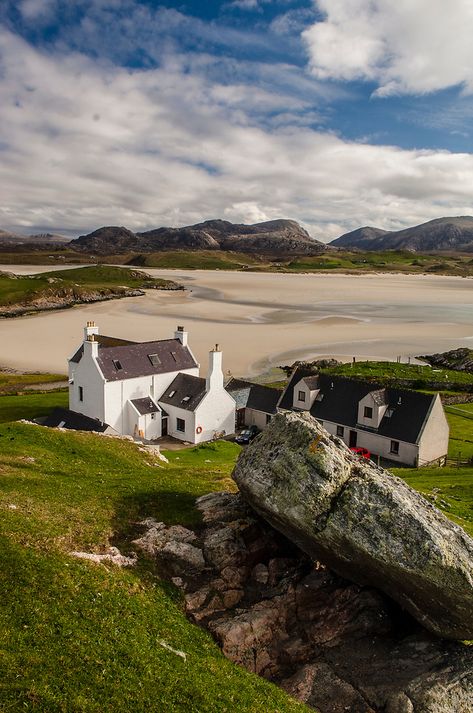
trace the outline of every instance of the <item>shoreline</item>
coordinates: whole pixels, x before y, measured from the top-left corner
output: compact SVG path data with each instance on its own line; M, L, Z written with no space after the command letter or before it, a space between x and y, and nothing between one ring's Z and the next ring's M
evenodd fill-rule
M300 274L221 271L148 269L152 277L165 277L170 273L187 289L168 291L146 290L143 297L129 297L0 320L0 363L7 367L28 371L65 372L67 360L81 342L83 325L89 320L96 320L102 334L124 337L134 341L149 341L172 337L177 324L183 324L189 332L189 343L205 375L209 349L217 342L222 347L224 374L255 377L279 365L310 358L333 357L340 360L363 359L394 360L471 345L473 338L473 309L470 283L459 277L406 275L377 276L373 274L354 277L334 274Z

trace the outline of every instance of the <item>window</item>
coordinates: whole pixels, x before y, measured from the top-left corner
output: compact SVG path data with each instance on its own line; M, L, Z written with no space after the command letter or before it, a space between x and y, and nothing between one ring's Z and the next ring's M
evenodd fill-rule
M168 395L169 398L171 398L175 395L176 391L175 390L171 390Z
M321 402L323 401L324 395L323 393L319 393L316 397L316 401Z
M156 418L156 413L152 412L154 413L151 413L151 420L155 420Z
M122 370L122 366L119 360L112 360L114 366L117 371L120 370Z
M171 355L175 362L177 362L177 356L176 352L172 351L171 350Z
M187 395L183 397L182 402L186 402L190 401L191 396Z
M272 418L270 414L266 414L266 424L269 424L271 422L271 418Z
M372 407L366 407L365 405L364 410L364 417L368 419L372 419L373 414L373 410Z
M298 395L298 400L301 401L305 401L306 397L305 391L299 390Z
M390 453L394 455L399 455L399 442L397 441L392 440L390 446Z
M337 425L336 431L336 435L340 437L343 437L344 435L344 427L342 426Z
M161 361L158 355L156 354L151 354L149 355L148 356L148 360L149 359L153 367L157 367L160 366L161 362Z
M388 408L385 413L385 417L388 418L389 418L393 415L394 409L390 408Z
M180 432L185 432L185 420L183 419L177 418L176 421L176 430Z
M78 387L79 397L79 401L82 402L83 402L83 387L81 386Z

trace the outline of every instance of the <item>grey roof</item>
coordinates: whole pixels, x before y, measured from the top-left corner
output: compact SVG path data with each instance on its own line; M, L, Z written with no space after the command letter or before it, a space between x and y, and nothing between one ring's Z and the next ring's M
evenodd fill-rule
M297 367L293 372L288 383L283 392L278 403L278 408L291 410L293 406L293 396L294 388L301 380L307 377L318 379L318 377L310 367Z
M227 391L235 400L237 409L246 407L269 414L274 414L277 410L277 405L281 395L281 391L277 389L247 381L233 378L225 387Z
M161 411L160 407L155 403L151 397L144 397L146 398L132 399L131 402L138 411L140 415L144 415L154 413Z
M99 349L104 348L115 346L122 346L135 344L135 342L130 341L104 335L95 335L95 339L99 344ZM83 355L83 343L82 343L70 360L75 363L79 363Z
M179 339L169 339L157 341L140 343L133 343L121 346L102 347L99 345L97 362L104 376L107 381L114 381L138 377L184 370L198 366L188 348L182 345Z
M387 387L328 374L318 374L319 395L309 412L320 421L327 421L348 427L371 431L388 438L411 443L416 443L421 435L424 423L433 405L436 395L425 394L414 391ZM378 428L374 429L358 424L358 403L371 392L379 404L388 406ZM302 369L294 372L278 407L292 409L294 387L305 375Z
M194 411L206 394L206 379L187 374L179 373L158 401L162 404L173 406L190 411Z
M307 385L310 390L316 390L318 387L318 377L319 376L316 375L312 376L308 376L303 378L304 383Z
M96 419L91 418L83 414L66 409L57 407L45 418L40 420L42 425L50 427L56 427L60 426L67 429L87 431L104 432L109 428L108 424L102 422Z

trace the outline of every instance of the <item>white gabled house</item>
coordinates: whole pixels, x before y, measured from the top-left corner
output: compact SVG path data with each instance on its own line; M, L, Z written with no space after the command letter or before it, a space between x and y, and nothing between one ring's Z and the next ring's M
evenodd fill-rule
M414 466L421 466L436 461L444 461L448 450L449 429L439 394L426 394L410 390L386 387L328 374L315 374L309 369L298 367L294 371L278 403L278 409L310 412L328 432L339 437L351 448L365 448L373 454L389 461Z
M151 440L167 435L192 443L198 443L212 438L216 433L228 435L234 432L235 420L235 402L223 388L222 354L217 345L209 354L209 368L206 380L199 376L199 366L188 344L188 334L183 327L178 327L173 338L141 343L100 335L96 324L90 321L85 328L83 342L69 360L69 407L71 412L78 413L107 425L116 433Z

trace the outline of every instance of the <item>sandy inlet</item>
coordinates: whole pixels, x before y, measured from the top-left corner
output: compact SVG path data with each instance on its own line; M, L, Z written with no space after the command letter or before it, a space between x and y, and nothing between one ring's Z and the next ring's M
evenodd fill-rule
M455 277L400 275L339 275L282 274L212 271L184 271L148 270L155 276L169 277L184 284L186 292L148 291L145 296L76 307L72 309L0 321L0 365L31 370L65 371L67 358L76 348L82 337L82 328L87 320L96 320L102 333L139 341L167 338L173 334L176 325L183 324L190 333L190 344L205 373L208 350L217 342L224 352L224 370L236 375L254 375L276 365L310 357L321 356L396 359L397 355L404 358L473 344L473 280ZM24 273L40 272L49 268L7 266L9 270Z

